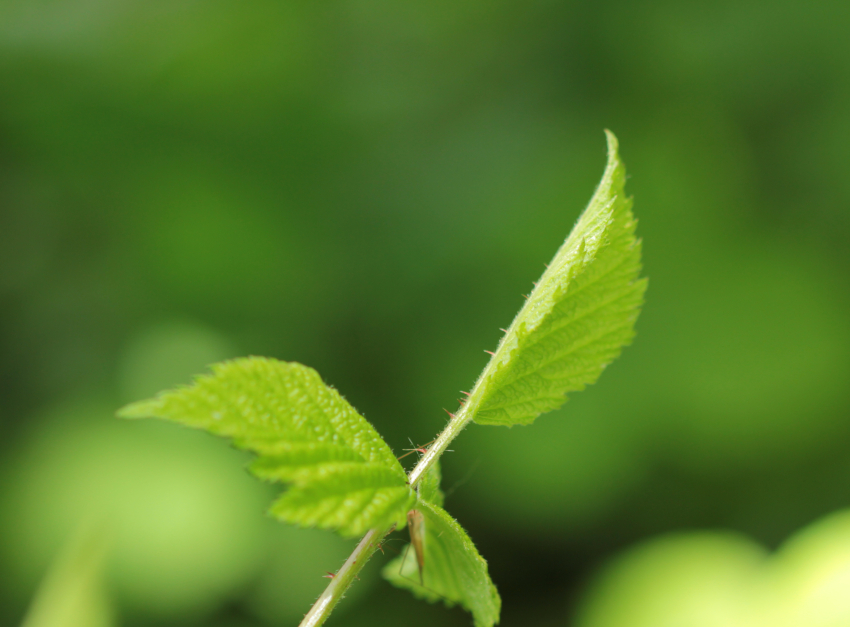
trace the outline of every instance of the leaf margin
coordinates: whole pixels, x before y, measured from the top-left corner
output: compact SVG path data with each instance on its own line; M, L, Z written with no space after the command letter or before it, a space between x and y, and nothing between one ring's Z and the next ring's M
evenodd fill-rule
M251 451L257 455L248 468L257 478L288 484L287 488L270 506L269 513L280 520L294 525L332 529L347 537L357 537L371 528L405 527L407 510L415 505L417 496L407 483L407 475L390 448L371 424L348 403L336 389L326 384L315 370L301 364L264 357L249 356L210 365L211 372L195 376L193 383L161 392L152 398L128 404L117 411L121 418L159 418L228 438L235 447ZM281 380L289 377L296 393L315 390L311 410L325 412L323 424L307 425L309 418L287 415L298 412L290 407L276 423L268 406L286 402L287 393L272 399L269 389ZM340 498L333 489L333 476L345 478L344 465L355 464L362 481L361 491L373 489L377 504L397 503L394 507L370 507L367 498L361 511L347 519L338 509L355 505L354 497ZM312 453L318 462L289 468L284 462L288 454L293 460L300 452L302 462ZM312 511L305 503L312 493L317 503ZM330 513L333 498L338 499L337 515ZM376 478L377 485L368 486L368 472ZM324 479L325 498L319 498ZM277 440L274 424L281 429ZM325 459L315 453L324 451ZM312 425L313 432L303 430Z

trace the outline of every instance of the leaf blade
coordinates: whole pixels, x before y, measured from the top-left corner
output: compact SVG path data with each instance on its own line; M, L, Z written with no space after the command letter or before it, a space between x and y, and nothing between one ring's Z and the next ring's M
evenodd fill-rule
M289 488L272 506L270 512L279 519L295 524L334 529L346 536L357 536L374 527L404 526L406 513L416 501L416 494L409 488L404 470L377 431L334 389L324 384L316 371L300 364L259 357L249 357L212 365L212 374L198 376L193 385L163 393L152 399L131 404L119 411L119 416L130 418L154 417L173 421L231 439L237 447L253 451L258 456L249 469L260 478L289 484Z
M449 608L457 603L473 614L475 627L491 627L498 623L501 606L501 600L495 586L489 576L486 563L463 528L440 506L422 499L416 506L424 516L425 535L424 544L425 566L422 576L424 584L420 585L417 561L413 551L406 548L402 554L384 567L383 575L392 585L410 590L416 597L433 603L442 600Z
M593 198L502 339L497 350L482 373L465 405L470 418L477 423L509 426L532 423L540 414L560 407L566 400L567 393L581 390L596 381L603 370L633 338L635 324L646 287L646 279L639 279L641 244L635 237L636 222L631 211L632 201L624 193L625 168L619 158L617 139L606 130L608 141L608 165Z

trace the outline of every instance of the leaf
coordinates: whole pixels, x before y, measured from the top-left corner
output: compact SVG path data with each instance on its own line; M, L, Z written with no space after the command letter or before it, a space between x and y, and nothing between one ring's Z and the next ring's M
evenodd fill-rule
M291 484L272 506L270 512L279 519L289 523L335 529L345 536L357 536L372 528L404 527L407 511L416 503L416 495L407 484L405 472L388 446L371 425L335 390L325 385L315 370L299 364L258 357L249 357L212 365L213 374L198 376L193 385L163 393L153 399L132 404L118 412L124 418L162 418L230 438L237 447L254 451L259 457L249 466L252 472L263 479Z
M636 222L631 212L632 200L624 194L625 169L618 156L618 144L614 135L606 130L608 142L608 164L602 179L591 201L504 336L465 404L466 413L478 424L501 425L530 424L542 413L556 409L564 403L568 392L578 391L595 382L603 370L633 338L635 324L646 287L646 279L639 279L641 244L635 237Z
M425 476L420 484L420 500L416 507L423 514L425 531L424 542L424 567L420 585L420 574L415 553L409 545L403 549L402 555L390 562L383 570L383 576L395 586L408 589L418 598L433 602L442 600L449 607L459 604L472 613L476 627L490 627L498 623L501 604L501 600L496 589L489 576L486 563L465 531L441 506L443 495L439 488L440 468L435 464Z

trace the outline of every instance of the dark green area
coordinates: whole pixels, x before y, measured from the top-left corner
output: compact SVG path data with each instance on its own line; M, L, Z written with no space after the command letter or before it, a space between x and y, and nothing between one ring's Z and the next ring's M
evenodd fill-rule
M719 2L297 2L8 0L0 6L0 575L0 623L19 623L45 569L85 518L109 521L115 537L107 581L122 626L228 626L295 624L350 549L332 534L286 528L261 516L269 496L241 470L247 459L207 436L168 425L116 422L114 408L189 379L212 361L252 353L313 366L374 424L398 454L432 439L473 381L527 293L589 199L606 163L603 127L616 132L630 177L649 288L635 343L587 390L527 428L468 427L443 460L446 506L475 540L503 597L503 625L564 625L595 568L632 542L672 529L727 528L772 547L822 515L850 505L850 89L850 10L846 2L757 1ZM467 625L466 613L426 605L378 580L380 553L328 624Z

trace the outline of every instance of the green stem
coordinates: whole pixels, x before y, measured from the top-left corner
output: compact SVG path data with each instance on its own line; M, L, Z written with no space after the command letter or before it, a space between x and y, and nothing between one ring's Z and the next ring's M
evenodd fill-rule
M382 538L392 531L392 527L384 530L372 529L366 533L344 564L334 576L329 584L300 623L299 627L317 627L323 624L345 592L354 580L359 572L377 549Z
M424 475L446 450L449 445L472 418L474 411L469 411L469 403L467 403L452 417L450 421L434 442L423 455L408 476L408 483L414 489ZM470 401L474 398L470 396Z

